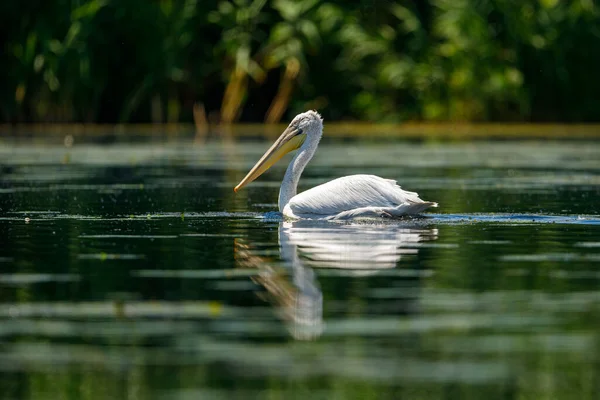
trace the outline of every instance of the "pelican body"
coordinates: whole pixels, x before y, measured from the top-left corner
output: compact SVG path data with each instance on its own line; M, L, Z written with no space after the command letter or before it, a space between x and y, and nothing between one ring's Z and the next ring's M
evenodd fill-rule
M282 134L234 189L235 192L260 176L287 153L295 150L299 150L288 166L281 185L278 204L279 210L285 217L295 219L343 219L385 217L400 217L406 215L417 214L430 207L437 207L437 203L420 200L417 193L402 190L395 181L372 175L352 175L339 178L297 194L297 187L301 174L315 153L323 133L323 120L317 112L311 110L296 116Z

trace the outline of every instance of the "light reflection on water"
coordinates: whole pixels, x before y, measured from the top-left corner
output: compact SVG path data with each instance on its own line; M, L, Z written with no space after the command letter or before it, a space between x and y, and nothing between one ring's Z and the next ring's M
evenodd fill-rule
M218 143L190 146L186 143L50 146L9 143L0 152L0 398L197 398L273 397L372 398L593 398L600 388L597 321L600 316L600 218L598 210L600 154L594 142L324 143L301 181L301 189L344 175L363 171L397 179L405 187L441 204L424 218L346 223L282 221L274 203L284 166L278 166L234 197L232 188L266 147L264 143Z
M307 221L279 222L278 232L280 257L286 268L285 273L269 264L264 258L253 254L250 246L236 241L236 260L239 267L257 269L259 273L252 279L265 288L272 303L279 309L278 313L287 324L291 335L297 339L313 339L321 335L323 328L323 297L314 268L329 268L345 270L357 277L375 274L382 270L396 268L402 257L408 255L416 255L419 249L414 246L423 240L437 240L437 230L406 227L400 224L360 224L356 223L344 224Z

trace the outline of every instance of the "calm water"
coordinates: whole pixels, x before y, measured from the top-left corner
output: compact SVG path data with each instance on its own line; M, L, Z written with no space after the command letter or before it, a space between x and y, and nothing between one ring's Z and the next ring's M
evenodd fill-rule
M600 150L595 142L501 142L491 143L325 142L302 178L302 189L351 173L372 173L398 180L403 186L441 204L425 218L353 223L283 222L274 213L284 162L235 196L232 189L267 147L267 143L171 142L62 145L62 140L0 141L0 398L5 399L243 399L251 398L298 399L593 399L600 390Z

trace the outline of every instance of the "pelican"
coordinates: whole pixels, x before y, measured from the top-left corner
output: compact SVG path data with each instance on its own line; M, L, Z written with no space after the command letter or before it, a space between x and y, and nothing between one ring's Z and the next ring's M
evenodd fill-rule
M286 218L297 219L315 219L330 220L377 217L398 217L406 215L417 214L430 207L437 207L437 203L424 201L416 193L403 190L395 181L372 175L352 175L339 178L297 194L297 187L301 174L315 153L323 132L323 119L316 111L310 110L296 116L281 135L234 189L235 192L255 180L286 154L295 150L299 150L288 166L280 188L278 203L279 210Z

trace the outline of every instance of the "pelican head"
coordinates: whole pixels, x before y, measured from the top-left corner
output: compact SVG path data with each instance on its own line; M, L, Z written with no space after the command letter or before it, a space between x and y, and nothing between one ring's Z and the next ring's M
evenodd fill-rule
M287 153L298 149L305 144L317 146L322 134L323 124L322 118L316 111L310 110L297 115L291 122L281 135L260 159L242 180L234 189L235 192L256 179L266 171Z

